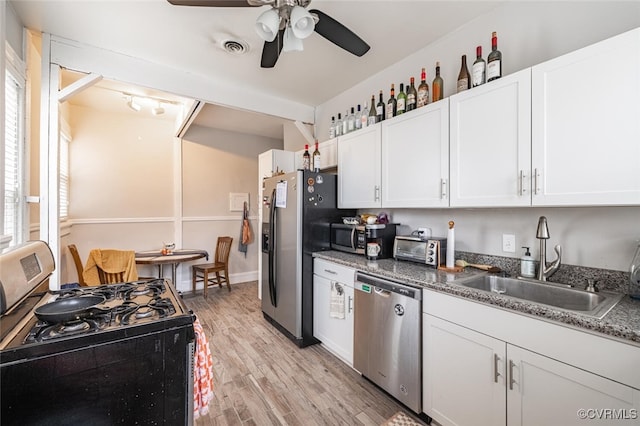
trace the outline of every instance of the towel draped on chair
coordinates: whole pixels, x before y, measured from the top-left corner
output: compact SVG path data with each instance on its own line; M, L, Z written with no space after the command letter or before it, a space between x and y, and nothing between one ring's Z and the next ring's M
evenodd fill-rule
M98 270L99 268L108 273L115 273L124 272L124 277L125 281L136 281L138 277L135 261L135 252L131 250L99 249L91 249L87 262L83 272L84 279L87 285L101 285Z

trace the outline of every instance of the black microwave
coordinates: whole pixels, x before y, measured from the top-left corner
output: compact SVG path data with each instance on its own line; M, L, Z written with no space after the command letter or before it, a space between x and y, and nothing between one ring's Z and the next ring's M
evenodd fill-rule
M340 223L332 223L330 228L331 236L331 249L350 253L361 254L365 254L366 246L366 236L365 225L356 225Z

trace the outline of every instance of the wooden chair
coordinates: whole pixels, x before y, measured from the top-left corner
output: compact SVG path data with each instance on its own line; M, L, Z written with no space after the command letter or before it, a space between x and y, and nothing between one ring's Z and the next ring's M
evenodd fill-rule
M125 271L118 272L114 273L109 273L105 271L98 267L97 269L99 278L101 284L110 284L121 283L125 282Z
M88 286L84 280L83 273L84 267L77 248L75 244L71 244L67 246L70 252L73 259L77 272L78 278L78 282L80 286Z
M221 288L223 283L226 283L229 291L231 290L230 286L228 268L228 261L233 238L227 236L223 237L218 237L217 242L214 261L213 263L192 265L192 281L193 291L195 294L196 288L196 283L202 280L203 286L204 298L207 298L207 292L208 286L218 284Z

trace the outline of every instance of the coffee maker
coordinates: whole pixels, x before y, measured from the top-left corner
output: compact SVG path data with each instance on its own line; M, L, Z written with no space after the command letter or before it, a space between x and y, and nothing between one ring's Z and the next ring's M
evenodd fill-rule
M396 234L396 228L398 224L392 223L385 224L369 224L365 225L366 244L366 248L365 252L368 260L375 260L393 257L393 247Z

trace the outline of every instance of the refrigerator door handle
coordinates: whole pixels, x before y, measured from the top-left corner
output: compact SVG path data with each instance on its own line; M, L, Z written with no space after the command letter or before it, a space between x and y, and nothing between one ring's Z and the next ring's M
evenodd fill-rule
M276 189L274 189L271 194L270 207L269 227L270 237L270 242L268 252L269 286L270 298L271 304L275 307L277 307L275 271L276 273L276 246L277 242L276 231Z

